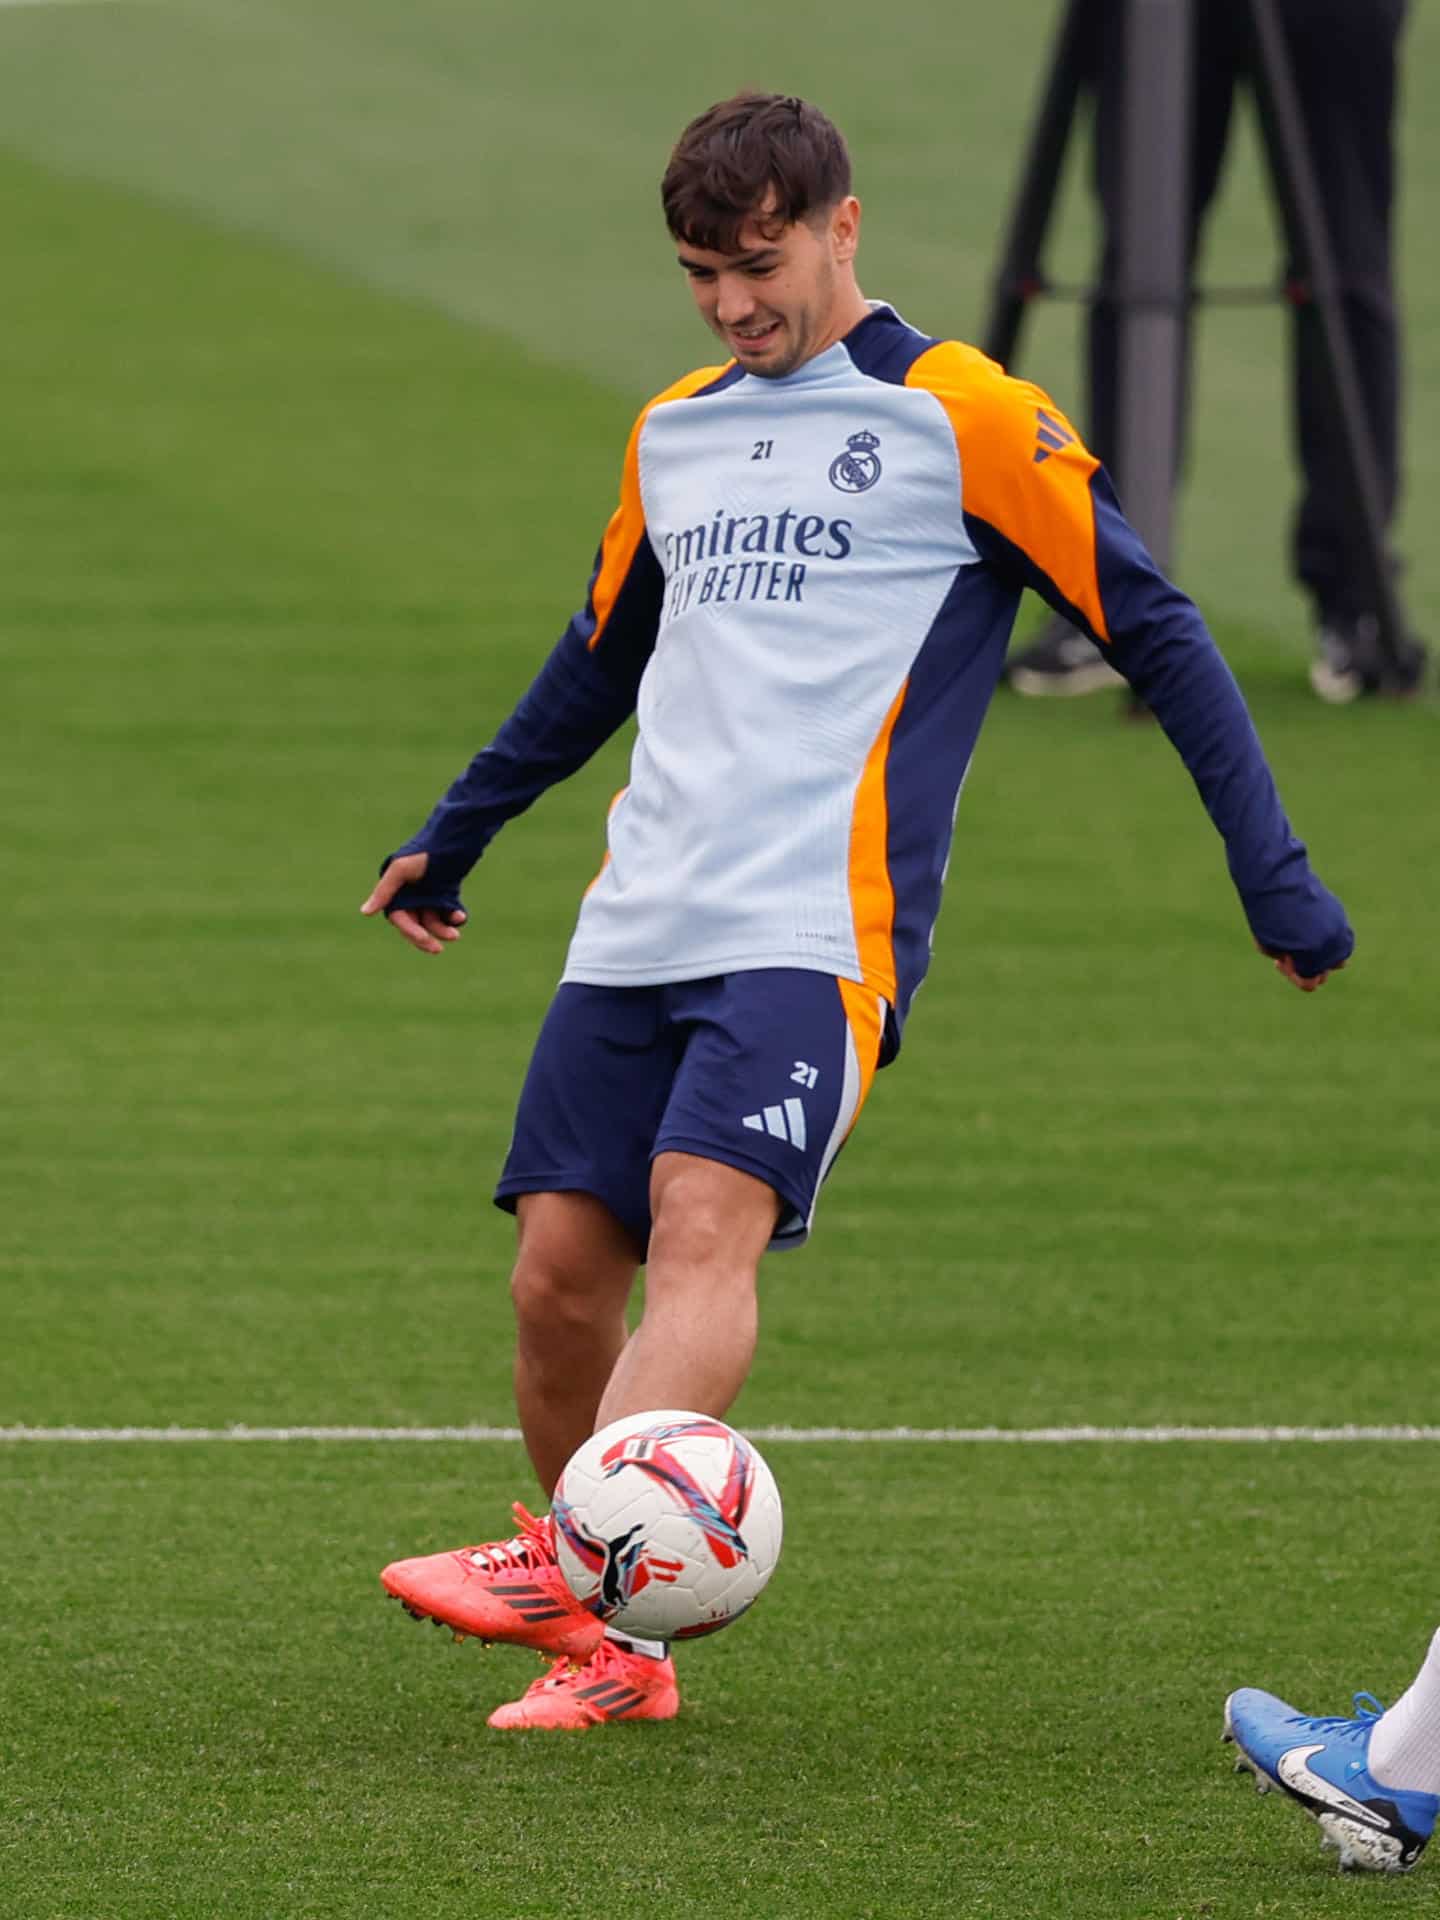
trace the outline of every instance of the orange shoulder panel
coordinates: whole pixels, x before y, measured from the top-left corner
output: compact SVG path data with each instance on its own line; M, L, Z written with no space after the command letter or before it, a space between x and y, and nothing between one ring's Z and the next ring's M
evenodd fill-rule
M607 526L601 549L601 561L591 596L596 625L587 645L593 651L602 637L610 615L645 533L639 481L638 446L641 431L650 412L657 406L673 400L687 398L717 379L726 369L722 366L696 369L647 402L633 426L627 446L622 474L620 501Z
M1089 481L1100 464L1058 407L1040 387L1012 377L979 350L957 342L939 342L911 365L905 384L933 393L946 409L959 449L963 509L989 524L1050 578L1064 598L1083 613L1098 638L1110 640L1097 578L1095 517Z

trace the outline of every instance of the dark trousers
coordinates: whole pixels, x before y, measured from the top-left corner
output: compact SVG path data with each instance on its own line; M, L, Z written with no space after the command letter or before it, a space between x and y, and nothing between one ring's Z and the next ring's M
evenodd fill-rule
M1277 0L1335 260L1348 332L1379 461L1387 525L1394 512L1399 480L1399 325L1392 280L1392 211L1395 179L1394 134L1398 45L1408 0ZM1293 568L1324 616L1366 612L1351 520L1344 507L1338 431L1326 385L1316 310L1303 302L1292 309L1292 379L1294 430L1303 486L1293 536ZM1237 84L1249 74L1253 57L1244 0L1195 0L1189 252L1192 269L1205 216L1219 184ZM1093 0L1087 75L1096 100L1095 179L1105 224L1099 286L1113 286L1118 269L1123 6L1116 0ZM1092 446L1103 460L1112 461L1117 440L1119 326L1116 308L1102 291L1092 309L1088 340Z

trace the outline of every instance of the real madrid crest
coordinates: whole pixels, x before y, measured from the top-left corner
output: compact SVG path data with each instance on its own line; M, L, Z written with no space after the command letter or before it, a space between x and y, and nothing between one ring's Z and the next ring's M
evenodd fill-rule
M860 493L873 487L881 476L882 467L876 451L880 443L878 436L866 429L847 437L846 450L839 454L829 466L829 480L836 489L849 493Z

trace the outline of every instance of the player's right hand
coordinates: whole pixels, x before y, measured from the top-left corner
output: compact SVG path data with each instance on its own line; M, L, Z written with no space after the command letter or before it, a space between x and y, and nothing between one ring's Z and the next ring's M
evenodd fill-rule
M430 954L440 954L445 944L459 940L467 916L463 909L447 911L432 907L405 908L390 906L395 897L402 890L420 885L428 867L428 853L418 852L398 856L390 862L369 896L361 906L360 912L367 917L384 912L392 927L417 950Z
M1347 960L1341 960L1332 967L1310 976L1303 975L1299 972L1291 954L1276 952L1257 943L1258 951L1271 960L1278 972L1300 990L1307 993L1312 993L1322 987L1334 973L1343 969L1347 965Z

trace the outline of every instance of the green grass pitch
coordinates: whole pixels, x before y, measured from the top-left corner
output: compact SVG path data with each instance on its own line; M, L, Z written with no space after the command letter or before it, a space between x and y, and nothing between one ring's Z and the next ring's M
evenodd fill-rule
M0 201L6 209L0 567L6 937L0 944L0 1426L508 1423L508 1224L488 1202L523 1065L624 767L621 742L502 837L470 883L464 950L426 964L355 914L375 867L518 694L581 591L636 401L708 352L657 232L652 193L665 142L692 109L745 80L813 91L852 132L871 221L863 282L931 329L972 330L1051 9L1039 0L971 20L928 0L893 37L849 0L819 28L803 12L555 8L490 20L449 0L259 0L243 9L195 4L0 7ZM1406 1882L1339 1881L1298 1813L1242 1793L1217 1742L1224 1691L1251 1682L1337 1712L1357 1685L1394 1697L1436 1623L1433 1447L773 1445L788 1509L785 1561L753 1617L684 1657L680 1720L576 1739L490 1735L483 1715L539 1669L411 1628L374 1580L389 1557L495 1533L528 1478L514 1444L0 1445L0 1913L8 1920L560 1920L673 1912L701 1920L1314 1919L1433 1908L1435 1860ZM1053 708L998 698L965 795L931 980L823 1203L814 1245L765 1268L761 1359L735 1417L755 1427L1436 1423L1434 1244L1440 1111L1437 704L1324 710L1304 690L1305 619L1282 569L1289 477L1277 315L1207 318L1180 569L1245 683L1292 814L1358 926L1355 966L1314 999L1293 994L1251 953L1215 839L1169 747L1098 699ZM1418 108L1440 35L1422 9L1410 27L1403 261L1410 345L1408 591L1421 629L1439 641L1440 275L1423 224L1440 184L1440 137ZM1211 254L1227 280L1270 267L1270 221L1242 138ZM1077 411L1070 320L1045 313L1024 361ZM1089 213L1073 181L1058 246L1083 262Z

